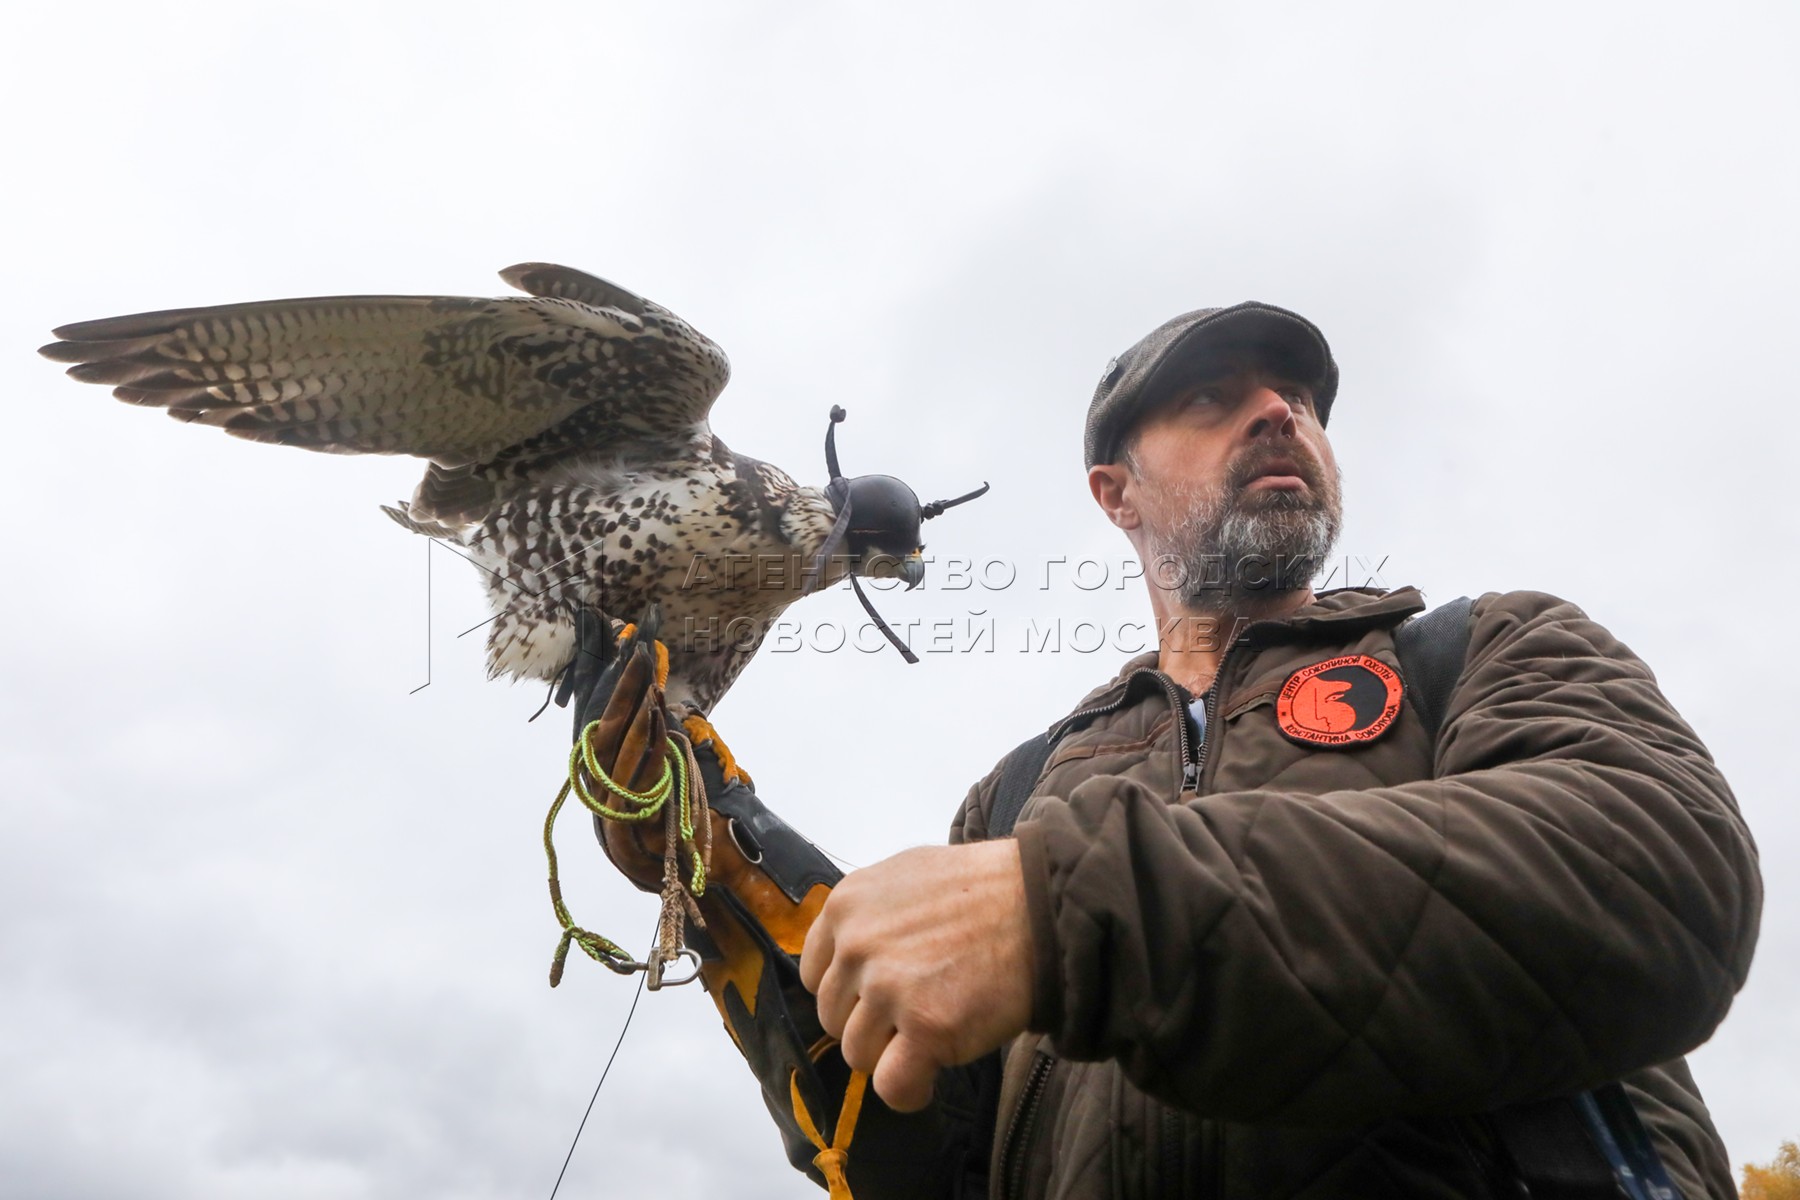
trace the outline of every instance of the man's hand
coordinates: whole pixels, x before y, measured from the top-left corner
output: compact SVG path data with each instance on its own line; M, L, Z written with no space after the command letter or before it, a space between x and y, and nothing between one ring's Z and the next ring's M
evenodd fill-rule
M1017 842L1006 839L963 846L915 848L848 875L837 885L807 936L801 963L801 981L816 994L822 1027L841 1040L843 1057L854 1068L869 1072L877 1094L896 1111L915 1111L929 1104L938 1070L972 1061L1024 1030L1031 1012L1032 949Z

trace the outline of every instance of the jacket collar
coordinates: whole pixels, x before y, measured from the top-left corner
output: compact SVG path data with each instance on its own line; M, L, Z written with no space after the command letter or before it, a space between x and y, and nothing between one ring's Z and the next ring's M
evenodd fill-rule
M1410 586L1387 591L1367 588L1341 588L1317 594L1311 603L1282 619L1254 622L1242 634L1244 640L1259 644L1287 641L1314 634L1337 635L1369 628L1396 624L1426 607L1422 594L1416 588Z
M1422 594L1412 586L1387 591L1367 588L1343 588L1317 593L1309 604L1282 618L1254 622L1240 632L1237 645L1267 645L1319 637L1348 635L1371 627L1395 625L1426 607ZM1127 660L1112 680L1090 691L1071 711L1071 715L1091 707L1108 704L1121 697L1134 673L1157 666L1160 651L1153 649Z

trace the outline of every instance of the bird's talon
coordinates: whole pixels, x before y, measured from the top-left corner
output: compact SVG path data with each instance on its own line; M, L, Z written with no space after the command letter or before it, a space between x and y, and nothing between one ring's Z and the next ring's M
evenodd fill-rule
M754 784L748 772L744 770L708 720L697 711L690 711L682 720L681 724L691 743L697 747L710 741L721 770L721 776L726 783L739 782L754 791Z

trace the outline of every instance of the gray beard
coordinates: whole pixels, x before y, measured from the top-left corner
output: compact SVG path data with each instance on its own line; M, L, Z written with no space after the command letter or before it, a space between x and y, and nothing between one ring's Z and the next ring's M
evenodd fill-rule
M1287 492L1253 494L1222 484L1173 488L1173 503L1164 509L1185 514L1171 529L1147 529L1150 561L1145 570L1153 585L1169 590L1186 610L1209 613L1230 612L1256 606L1309 587L1335 543L1341 528L1341 498L1335 481L1318 497Z

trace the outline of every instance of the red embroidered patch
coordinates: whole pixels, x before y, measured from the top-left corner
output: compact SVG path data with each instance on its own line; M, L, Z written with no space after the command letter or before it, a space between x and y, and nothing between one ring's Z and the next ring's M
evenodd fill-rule
M1403 690L1398 672L1373 657L1358 654L1336 657L1304 667L1290 675L1277 697L1277 722L1283 734L1297 743L1320 746L1353 746L1371 741L1389 730L1400 712Z

